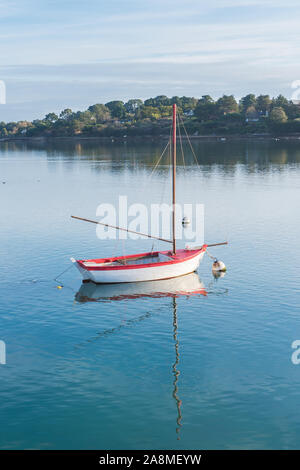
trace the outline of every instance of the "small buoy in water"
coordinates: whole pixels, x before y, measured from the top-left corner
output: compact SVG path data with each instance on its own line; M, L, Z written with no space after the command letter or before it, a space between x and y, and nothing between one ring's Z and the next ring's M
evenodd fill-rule
M182 220L182 225L186 226L190 224L190 219L186 216L184 216Z
M226 268L225 264L221 261L219 261L216 259L213 264L212 267L212 271L215 272L226 272Z
M60 285L59 286L58 284L57 289L62 289L64 287Z

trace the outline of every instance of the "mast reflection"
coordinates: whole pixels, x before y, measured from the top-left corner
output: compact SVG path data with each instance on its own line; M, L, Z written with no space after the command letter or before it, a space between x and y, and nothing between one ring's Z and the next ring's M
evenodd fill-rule
M181 420L182 420L181 405L182 403L178 395L178 383L180 372L178 368L179 362L179 342L177 334L178 330L177 306L176 298L177 297L173 297L173 334L175 350L175 361L172 368L174 376L173 387L174 385L173 392L173 397L176 403L177 411L177 417L176 421L177 423L176 432L177 436L177 440L180 440L180 434L179 436L181 425L182 427Z
M75 297L76 301L81 303L92 302L110 302L131 301L143 298L150 298L154 299L161 298L171 298L173 314L173 336L175 355L175 360L172 365L173 383L172 396L175 402L177 411L176 422L176 430L177 440L180 440L180 432L182 425L182 402L179 396L179 378L180 374L179 365L180 360L178 332L177 299L180 297L189 297L197 295L206 296L207 292L197 273L192 273L187 275L167 280L140 282L141 283L105 284L94 284L93 282L83 283L80 288ZM128 327L132 326L136 323L151 317L152 313L148 313L139 317L125 321L117 327L100 332L94 337L89 339L88 342L95 340L113 333L117 333L124 326Z

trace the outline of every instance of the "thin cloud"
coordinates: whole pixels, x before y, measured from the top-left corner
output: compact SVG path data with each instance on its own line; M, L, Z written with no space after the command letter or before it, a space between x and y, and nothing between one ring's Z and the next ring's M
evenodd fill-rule
M15 2L0 0L0 12L9 16L9 21L1 21L0 38L0 53L1 57L0 78L7 82L8 104L1 108L1 119L5 119L5 113L16 113L16 118L32 118L31 101L35 103L35 114L41 102L41 112L45 110L46 104L52 103L54 109L61 109L62 103L79 108L95 102L139 96L144 97L160 94L182 94L200 96L207 93L217 97L223 93L240 95L251 90L264 93L289 92L289 83L299 78L297 60L300 43L300 7L299 0L212 0L208 3L195 0L150 0L117 0L110 2L89 1L89 9L79 0L47 0L39 3L35 0L27 0ZM17 113L17 102L23 102L22 115ZM27 109L24 103L24 95L28 104Z

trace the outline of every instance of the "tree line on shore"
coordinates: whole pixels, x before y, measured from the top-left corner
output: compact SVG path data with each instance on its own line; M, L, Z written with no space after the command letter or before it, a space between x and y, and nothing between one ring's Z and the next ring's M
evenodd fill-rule
M210 95L205 95L198 99L191 97L176 97L169 98L163 95L143 101L139 99L131 99L127 102L119 101L111 101L105 104L93 104L87 110L74 112L68 108L61 111L59 115L53 112L49 113L42 119L37 119L32 121L0 122L0 138L89 136L110 137L165 135L169 133L172 110L172 106L175 102L188 133L192 135L269 134L283 134L300 133L300 105L291 101L280 95L274 99L267 95L261 95L247 94L238 102L233 95L224 95L215 101Z

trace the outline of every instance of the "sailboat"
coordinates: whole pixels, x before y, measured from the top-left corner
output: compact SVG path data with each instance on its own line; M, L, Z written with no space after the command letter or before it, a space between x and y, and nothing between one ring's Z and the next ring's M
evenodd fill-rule
M137 254L114 257L82 260L71 259L81 273L84 281L92 281L95 283L122 283L161 280L174 278L188 274L196 271L205 254L207 247L222 244L226 244L228 242L211 245L204 244L198 247L181 249L177 249L176 244L175 232L176 214L176 155L176 124L177 120L176 115L176 104L173 104L173 122L172 145L172 240L160 238L147 234L139 234L146 237L155 239L172 244L172 250L149 252ZM132 233L138 233L125 228L117 227L99 222L74 216L70 217L81 220Z

